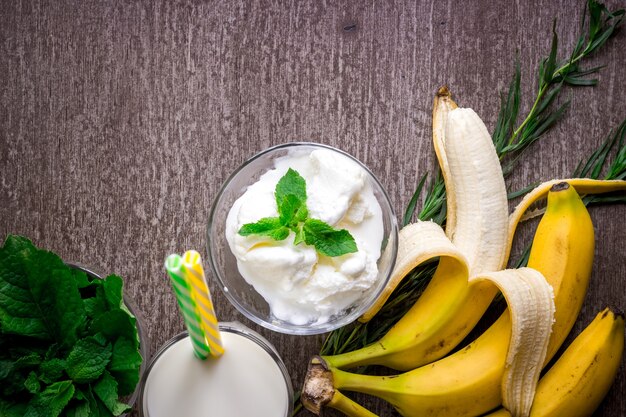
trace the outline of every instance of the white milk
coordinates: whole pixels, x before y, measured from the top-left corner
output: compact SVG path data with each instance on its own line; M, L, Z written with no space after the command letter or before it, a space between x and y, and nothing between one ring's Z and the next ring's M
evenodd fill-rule
M216 360L210 358L204 361L199 360L194 354L188 337L183 338L167 348L156 361L149 372L143 392L143 416L151 417L286 417L291 399L284 376L275 360L259 345L243 335L222 330L221 334L225 351L224 355Z

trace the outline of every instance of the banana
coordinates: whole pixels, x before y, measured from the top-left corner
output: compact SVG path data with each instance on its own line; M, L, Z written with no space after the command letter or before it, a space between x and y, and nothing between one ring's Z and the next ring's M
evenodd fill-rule
M339 370L322 358L314 360L318 365L329 369L334 389L364 392L381 397L389 402L404 416L476 416L488 411L503 403L503 394L500 388L509 365L508 360L512 321L508 309L489 329L473 342L454 354L426 366L393 377L360 375ZM547 209L537 229L528 265L543 273L554 289L556 310L555 315L557 323L546 347L544 362L554 354L573 325L584 298L593 260L594 240L593 226L585 206L574 189L566 185L553 186L548 196ZM521 393L525 398L525 405L529 407L529 391L525 387ZM308 401L306 379L302 400ZM521 345L519 349L521 355L529 346ZM472 281L472 285L486 285L479 281ZM540 371L540 362L535 371ZM327 398L321 402L332 400Z
M620 366L624 347L624 313L616 313L607 308L601 312L595 318L571 344L545 375L540 379L529 417L587 417L591 416L609 390ZM501 409L485 416L489 417L511 417L511 413L505 409Z
M433 109L433 136L434 146L445 181L447 202L446 234L451 241L451 245L432 240L434 223L420 222L407 226L400 231L398 254L394 271L388 285L373 307L360 320L367 321L373 317L402 279L417 266L438 255L440 259L438 267L425 291L407 313L378 341L358 350L322 358L332 367L342 369L371 364L383 365L397 370L406 371L442 358L461 342L481 318L497 292L493 285L469 284L469 277L483 272L498 271L506 266L516 228L531 205L546 197L551 186L566 181L582 194L608 192L626 189L626 180L601 181L581 178L549 181L539 186L525 197L508 219L508 232L502 221L507 206L501 168L489 134L477 115L469 109L459 109L447 88L442 86L435 97Z
M398 256L390 282L373 307L363 315L362 321L367 321L378 311L401 280L418 265L436 257L440 258L438 267L429 284L421 296L405 315L381 340L362 349L344 354L323 357L332 367L343 368L369 364L378 364L401 370L408 370L441 358L456 346L467 335L480 319L497 293L497 288L491 285L469 285L468 277L483 272L500 270L504 267L508 234L508 206L505 186L499 161L491 138L485 126L476 113L470 109L459 109L447 88L442 87L434 100L433 117L433 135L435 148L444 177L446 188L448 216L445 233L449 241L432 240L431 236L441 237L443 230L435 231L439 226L431 222L419 222L400 230Z
M528 209L539 201L546 198L550 189L556 184L566 182L575 188L579 195L598 194L626 190L626 180L597 180L586 178L571 178L569 179L555 179L542 183L527 194L524 197L509 217L509 229L505 260L508 259L515 231L520 222L542 214L545 210L537 210L531 211Z
M607 308L596 316L596 317L573 342L539 382L531 411L529 417L590 417L608 392L619 368L624 347L624 313L616 313ZM329 405L351 417L374 417L377 415L335 390ZM508 410L502 408L484 417L513 417Z

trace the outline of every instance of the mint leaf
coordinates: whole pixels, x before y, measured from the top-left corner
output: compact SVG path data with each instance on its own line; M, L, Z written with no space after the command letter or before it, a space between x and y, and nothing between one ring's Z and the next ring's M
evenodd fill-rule
M9 237L0 251L0 332L54 341L66 346L71 346L77 339L77 332L86 320L82 301L71 270L53 253L37 249L28 240Z
M303 242L304 242L304 236L303 225L301 224L299 224L295 229L294 245L297 245Z
M64 411L64 417L95 417L100 415L97 413L92 414L91 409L90 401L89 397L91 397L94 402L93 397L91 394L91 389L89 385L87 385L87 389L90 395L86 395L80 388L76 387L74 395L72 399ZM107 410L107 415L111 414Z
M60 379L61 379L66 367L66 364L64 360L57 358L52 358L45 361L40 365L39 372L39 378L43 383L49 384Z
M130 410L129 406L118 401L119 396L118 393L118 385L114 378L106 371L103 376L93 388L93 391L97 397L101 400L106 407L114 416L118 416L124 412Z
M86 400L87 398L80 388L76 388L73 399L80 400Z
M127 313L120 309L105 312L94 320L89 328L90 335L95 335L100 332L109 342L114 342L119 337L125 337L130 340L137 340L136 333L136 319L132 317ZM136 341L136 346L139 344Z
M111 417L113 413L111 413L100 399L95 396L92 388L89 384L83 394L86 398L89 405L89 417Z
M23 250L28 250L28 251L36 249L36 248L30 240L22 236L12 235L8 235L6 239L2 249L4 249L9 253L17 253Z
M49 333L41 316L33 312L34 301L26 279L27 273L23 255L35 251L35 247L26 239L13 236L9 236L0 250L0 331L5 334L16 334L43 339L49 338Z
M128 395L133 392L139 380L139 371L142 361L142 357L132 341L122 337L117 340L113 346L112 356L108 368L109 372L116 378L118 385L120 395Z
M340 230L333 229L330 225L320 220L314 219L307 219L304 223L303 229L304 233L304 240L306 244L314 246L319 253L331 257L340 256L349 253L357 252L357 247L354 239L348 231L344 229Z
M8 377L4 379L0 385L0 392L5 398L9 398L13 399L22 397L16 397L26 391L25 383L27 376L22 372L12 372Z
M84 271L77 269L72 269L72 274L74 278L76 284L79 289L88 287L88 286L92 284L88 276Z
M88 317L93 319L108 311L106 299L104 295L104 291L100 288L97 289L96 296L89 298L83 300L85 311ZM103 294L100 297L99 293Z
M305 179L296 171L290 168L289 168L285 175L277 183L275 190L275 196L277 207L278 209L282 205L283 201L287 195L293 195L303 203L301 204L305 204L307 199L306 186Z
M57 356L61 350L61 346L57 343L52 343L54 344L49 345L43 357L43 360L47 360L53 358Z
M31 371L26 379L24 383L25 388L32 394L36 394L37 393L41 390L41 386L39 381L35 372Z
M39 250L26 259L29 263L25 266L28 271L27 279L29 288L33 297L35 311L41 316L53 340L63 346L70 346L76 342L78 329L85 325L86 317L82 301L71 270L62 261L58 256L50 252Z
M0 360L0 395L9 398L13 397L18 394L33 388L31 373L36 370L42 358L36 353L32 353L20 357L16 360L10 360L6 359ZM21 354L19 349L10 349L5 353L16 355L15 357ZM0 349L0 357L6 354Z
M12 349L11 353L15 356L13 357L19 356L11 365L12 370L27 369L35 367L39 365L42 361L41 356L35 352L29 353L23 351L23 349Z
M8 376L13 369L13 361L9 360L0 360L0 381Z
M113 309L122 307L123 297L123 281L119 276L115 275L108 275L104 280L103 286L105 295L109 308Z
M307 208L305 204L298 209L299 210L295 213L294 220L300 223L304 222L308 217L309 213Z
M284 240L289 234L289 229L281 224L279 218L271 217L267 217L261 219L255 223L244 224L240 229L238 233L243 236L254 235L268 236L277 241Z
M10 398L27 390L27 382L30 372L35 371L41 362L41 356L36 353L25 353L23 348L10 348L5 351L0 350L0 356L10 355L13 359L4 359L0 361L0 397L2 394L6 398Z
M90 417L90 407L89 402L85 400L86 401L81 401L77 403L74 403L66 408L65 415L67 417Z
M55 417L59 416L64 407L68 404L74 393L75 388L71 381L62 381L50 385L43 391L37 395L30 401L24 417Z
M123 283L121 278L113 275L101 280L66 265L57 255L37 248L28 239L10 235L0 249L0 417L105 417L109 417L128 408L109 395L132 393L138 381L138 372L142 359L138 351L139 342L135 319L123 302ZM91 386L101 386L100 393L105 399L93 395Z
M21 403L15 404L11 402L6 401L0 398L0 416L5 417L22 417L25 415L27 404Z
M294 195L285 195L278 209L279 215L279 221L281 225L291 228L296 226L300 222L304 221L308 215L308 211L303 201Z
M112 353L111 344L103 344L94 337L87 337L78 341L71 350L66 360L66 371L69 377L76 383L86 383L91 382L100 377L109 362Z

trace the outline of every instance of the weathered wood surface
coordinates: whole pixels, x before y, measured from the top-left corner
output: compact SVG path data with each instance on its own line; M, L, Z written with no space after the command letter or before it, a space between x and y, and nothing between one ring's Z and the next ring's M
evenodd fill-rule
M193 247L206 254L206 223L211 203L224 179L247 158L268 146L290 141L318 141L342 148L366 163L386 186L398 213L402 212L420 176L436 166L430 139L431 98L439 85L448 84L461 104L475 109L492 129L499 106L499 94L509 82L516 54L520 56L525 111L534 93L537 61L548 52L552 18L557 17L562 50L572 47L578 32L582 3L573 1L491 2L430 1L330 2L69 1L3 1L0 5L0 239L9 233L23 234L66 258L126 277L129 291L145 315L152 351L184 328L162 268L165 255ZM622 30L590 64L606 63L598 87L566 92L573 102L566 118L523 158L509 182L512 188L571 173L581 156L586 155L625 117L626 37ZM626 306L625 278L626 205L592 209L598 237L593 280L576 332L605 304ZM239 315L212 283L217 310L223 320L238 320L263 333L281 352L297 388L301 385L308 358L319 350L323 337L290 337L260 329ZM626 378L623 367L598 416L626 416ZM365 405L382 416L395 415L387 404L369 399Z

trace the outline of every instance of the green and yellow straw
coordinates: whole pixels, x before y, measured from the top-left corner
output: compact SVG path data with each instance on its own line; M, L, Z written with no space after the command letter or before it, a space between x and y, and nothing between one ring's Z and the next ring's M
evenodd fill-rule
M206 281L200 254L196 250L191 250L184 253L183 258L183 262L186 281L190 284L192 289L191 293L199 314L201 321L201 325L204 335L209 347L211 356L218 357L224 353L221 337L218 325L218 321L215 314L213 305Z
M185 277L185 269L183 265L183 259L177 254L173 254L167 257L165 264L179 307L184 319L194 351L197 357L203 360L209 356L210 350L205 340L204 333L202 329L201 321L197 307L193 297L191 285L187 281Z

